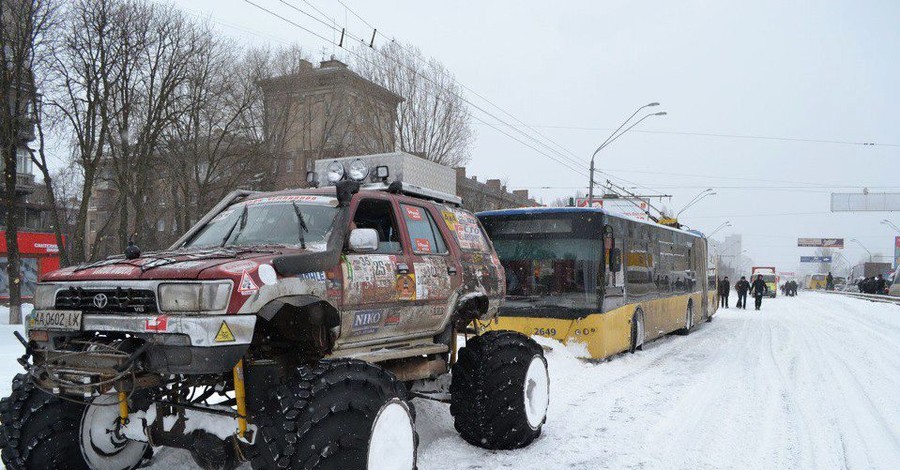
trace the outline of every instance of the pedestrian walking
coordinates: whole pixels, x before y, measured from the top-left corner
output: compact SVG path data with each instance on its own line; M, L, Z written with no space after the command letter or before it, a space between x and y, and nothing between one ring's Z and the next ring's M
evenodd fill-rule
M879 274L875 280L875 294L882 295L886 294L886 281L881 273Z
M751 289L751 293L755 299L755 310L760 310L762 303L762 299L768 290L768 286L763 279L762 275L758 275L757 279L752 283Z
M726 275L719 283L718 289L718 293L720 300L720 306L725 308L729 308L729 297L731 285L729 280Z
M738 295L738 298L736 307L746 309L747 299L747 294L751 287L750 283L746 280L745 276L742 276L739 281L734 285Z
M835 288L834 282L834 278L831 272L828 272L826 279L826 290L831 291L833 291Z

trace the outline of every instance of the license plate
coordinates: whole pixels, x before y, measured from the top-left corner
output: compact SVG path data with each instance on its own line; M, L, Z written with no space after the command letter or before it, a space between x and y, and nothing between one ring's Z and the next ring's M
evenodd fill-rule
M80 330L82 326L82 311L47 310L33 312L29 321L30 328L34 329L57 330Z

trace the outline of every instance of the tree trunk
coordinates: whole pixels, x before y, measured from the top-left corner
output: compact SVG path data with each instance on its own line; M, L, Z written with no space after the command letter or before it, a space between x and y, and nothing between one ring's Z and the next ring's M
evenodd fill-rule
M16 176L17 172L16 157L17 146L14 142L10 142L4 151L5 169L4 175L5 187L5 198L4 202L6 210L5 219L6 230L5 234L7 247L7 270L9 297L9 324L21 324L21 277L17 236L19 215L16 205Z

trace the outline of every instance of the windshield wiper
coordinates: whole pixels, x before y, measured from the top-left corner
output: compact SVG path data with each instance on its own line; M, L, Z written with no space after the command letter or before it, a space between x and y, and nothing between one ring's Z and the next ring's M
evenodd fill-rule
M296 202L292 202L293 208L298 220L298 232L299 240L301 245L301 249L306 249L304 233L309 231L306 225L301 211L299 207Z
M236 239L240 235L241 231L245 228L247 221L248 210L247 205L244 205L241 215L238 221L235 222L222 240L220 246L224 247L234 231L239 225L239 229L235 238Z

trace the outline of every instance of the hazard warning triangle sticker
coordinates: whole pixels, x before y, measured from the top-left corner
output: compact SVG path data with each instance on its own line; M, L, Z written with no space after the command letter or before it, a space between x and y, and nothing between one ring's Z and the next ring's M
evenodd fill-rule
M215 342L234 342L235 338L232 332L225 321L223 321L214 339Z
M257 291L258 291L258 286L253 280L248 271L244 270L238 287L238 291L243 295L249 295Z

